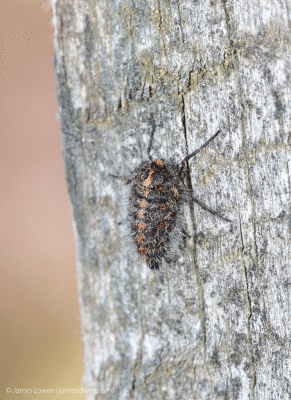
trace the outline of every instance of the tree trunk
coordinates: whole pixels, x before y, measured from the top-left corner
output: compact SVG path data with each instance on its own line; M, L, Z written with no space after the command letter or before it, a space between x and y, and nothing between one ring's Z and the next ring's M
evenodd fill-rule
M291 399L290 242L291 95L290 4L289 0L239 0L235 1L163 0L76 1L52 0L54 14L57 93L67 182L73 209L77 247L77 263L84 348L84 380L88 399L229 399ZM234 221L232 225L216 218L195 204L186 203L184 212L189 236L181 243L177 256L163 262L159 272L153 272L126 242L125 186L109 174L126 175L131 167L147 157L146 148L154 125L155 133L152 155L179 162L220 129L220 135L194 159L188 162L188 186L193 188L195 196ZM101 389L111 389L111 393L101 394Z

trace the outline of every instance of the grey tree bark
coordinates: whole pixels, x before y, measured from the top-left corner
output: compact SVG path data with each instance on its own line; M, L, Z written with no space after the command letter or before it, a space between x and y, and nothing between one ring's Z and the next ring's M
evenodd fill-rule
M290 82L291 78L290 0L179 0L87 0L52 0L54 14L56 83L66 176L73 210L77 247L77 264L84 347L84 386L92 390L87 399L256 399L291 399L290 242L291 216L290 212L291 124ZM188 178L196 196L235 222L229 224L212 216L197 205L187 204L184 210L189 236L180 246L177 256L162 265L160 272L154 274L126 243L125 232L126 209L123 200L125 192L122 182L112 178L109 174L125 175L131 165L136 165L145 157L153 118L156 129L152 156L179 161L221 128L221 135L189 163ZM113 389L113 393L102 394L98 389Z

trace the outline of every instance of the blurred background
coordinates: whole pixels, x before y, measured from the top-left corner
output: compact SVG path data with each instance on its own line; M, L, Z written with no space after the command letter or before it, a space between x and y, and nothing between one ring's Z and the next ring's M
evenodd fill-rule
M0 53L0 150L1 154L0 207L1 232L0 249L1 254L0 285L0 399L86 399L83 394L40 394L39 389L77 389L82 387L83 360L81 334L75 264L75 251L70 204L66 186L62 156L60 130L58 121L53 62L54 49L53 44L52 11L48 2L41 0L0 0L0 32L1 36ZM16 389L32 389L32 393L13 393Z

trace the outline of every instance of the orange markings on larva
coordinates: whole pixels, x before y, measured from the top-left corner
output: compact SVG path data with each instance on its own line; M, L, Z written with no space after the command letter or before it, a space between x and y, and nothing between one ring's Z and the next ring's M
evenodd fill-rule
M146 248L141 245L139 248L140 253L142 253L142 254L146 252Z
M144 216L144 210L140 210L138 214L140 218L143 218Z
M159 167L160 165L160 167L164 165L164 162L163 161L159 159L160 160L156 160L155 162Z
M138 235L136 238L136 242L142 243L144 238L143 239L143 235Z
M142 221L139 221L136 226L137 226L138 230L141 231L146 227L146 223L145 225Z
M143 183L144 188L145 187L149 187L151 185L152 177L152 176L155 171L153 168L149 168L150 170L148 177Z
M167 228L169 225L169 223L168 222L164 222L163 224L158 225L158 230Z
M173 188L173 189L175 197L179 197L180 195L180 194L176 187Z
M140 204L141 207L145 208L147 204L147 203L145 199L143 199Z

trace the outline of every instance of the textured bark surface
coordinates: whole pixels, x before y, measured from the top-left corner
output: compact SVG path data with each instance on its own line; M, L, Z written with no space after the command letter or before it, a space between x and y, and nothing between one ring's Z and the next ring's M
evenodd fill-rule
M232 399L291 399L290 242L291 217L290 196L291 93L290 0L272 0L203 1L195 0L109 0L52 0L54 13L56 82L66 175L73 209L78 253L78 273L85 359L84 383L87 388L114 388L113 395L89 394L87 399ZM109 174L123 175L145 156L153 119L156 129L153 156L179 161L221 128L220 136L189 163L188 177L196 196L234 221L232 225L212 216L197 205L188 205L184 208L189 237L181 244L178 256L162 266L160 273L151 272L126 244L125 233L124 187L121 181L111 178Z

